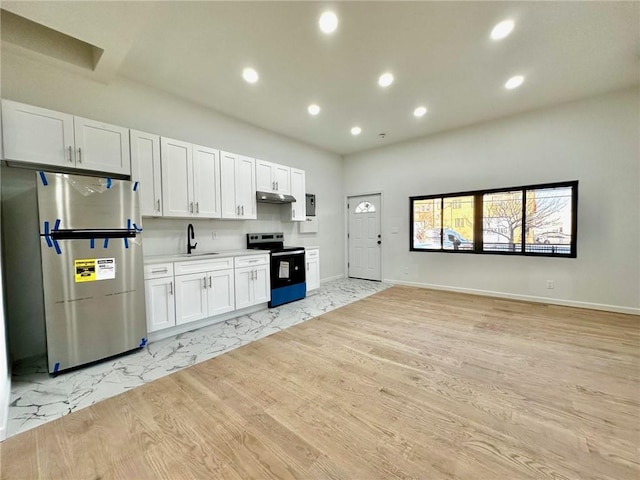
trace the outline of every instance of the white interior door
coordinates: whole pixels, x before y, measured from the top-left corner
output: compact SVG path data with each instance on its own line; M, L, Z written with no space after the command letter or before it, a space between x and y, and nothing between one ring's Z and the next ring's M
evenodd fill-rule
M382 244L380 222L380 194L348 197L348 276L358 278L381 281L381 252Z

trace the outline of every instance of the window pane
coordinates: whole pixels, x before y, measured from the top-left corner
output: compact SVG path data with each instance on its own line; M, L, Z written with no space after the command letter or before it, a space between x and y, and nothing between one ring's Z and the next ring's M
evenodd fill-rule
M527 190L526 195L527 201L525 251L535 253L552 254L571 254L572 234L572 187L561 187L545 189Z
M441 249L441 243L440 231L441 221L441 198L434 198L436 199L414 200L413 205L414 230L413 247L423 249Z
M443 213L443 248L446 250L473 250L473 230L474 208L474 196L464 196L462 197L450 197L444 198Z
M372 213L376 211L375 207L372 203L365 201L363 201L356 206L354 213L358 214L363 213Z
M522 207L522 191L506 191L483 195L483 251L492 251L521 252L522 230L522 220L523 216Z

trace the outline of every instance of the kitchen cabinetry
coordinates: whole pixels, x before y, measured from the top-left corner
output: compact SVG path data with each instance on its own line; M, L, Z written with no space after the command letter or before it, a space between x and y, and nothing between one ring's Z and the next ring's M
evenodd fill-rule
M257 191L278 193L285 194L290 194L291 190L291 171L290 167L262 160L256 159L256 187Z
M270 301L270 276L269 255L252 255L254 256L236 257L235 263L236 308L243 308Z
M284 207L282 213L282 221L306 221L306 199L305 194L306 190L305 185L305 171L291 167L291 194L296 200L296 201Z
M153 332L174 326L176 323L174 297L174 272L172 263L162 264L148 265L144 267L147 331Z
M232 257L213 260L194 261L175 263L176 298L176 324L179 325L235 310L235 294L234 265Z
M139 200L141 215L146 216L162 216L162 196L160 146L160 136L132 130L131 129L130 134L131 156L131 180L138 183L137 188L139 195Z
M320 257L318 249L309 249L305 251L306 269L306 280L307 292L311 291L316 290L320 287L320 278L319 265Z
M231 219L257 219L256 194L256 182L255 159L236 154L220 151L220 158L221 190L221 217Z
M220 162L218 150L195 145L189 143L162 137L161 142L161 157L163 212L164 216L181 217L212 218L220 218Z
M130 174L130 158L129 129L63 113L7 100L2 100L2 111L4 159L13 160L68 169L72 168L126 175Z

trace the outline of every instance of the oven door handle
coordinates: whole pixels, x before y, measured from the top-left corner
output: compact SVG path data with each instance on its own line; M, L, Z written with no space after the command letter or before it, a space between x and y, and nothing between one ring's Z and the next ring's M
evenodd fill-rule
M273 257L277 257L290 255L299 254L304 254L305 250L297 250L293 251L280 252L272 253L271 256Z

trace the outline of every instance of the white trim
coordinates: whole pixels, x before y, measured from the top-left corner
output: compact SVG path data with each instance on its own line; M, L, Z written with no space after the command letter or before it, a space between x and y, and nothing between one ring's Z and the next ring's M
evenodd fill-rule
M428 284L389 279L385 279L383 282L395 285L402 285L439 290L448 291L501 298L548 304L612 312L635 315L640 315L640 308L628 307L579 301L525 295L468 288L454 287L442 285Z
M345 277L345 275L344 274L341 274L337 275L333 275L335 276L325 278L320 280L321 285L323 283L324 283L340 279Z
M8 428L9 406L10 402L11 390L11 378L9 374L4 382L3 389L0 389L0 443L7 438Z
M153 332L148 333L148 340L150 343L184 333L214 324L225 321L245 315L248 315L263 310L267 309L267 303L263 303L258 305L253 306L227 313L176 326Z

